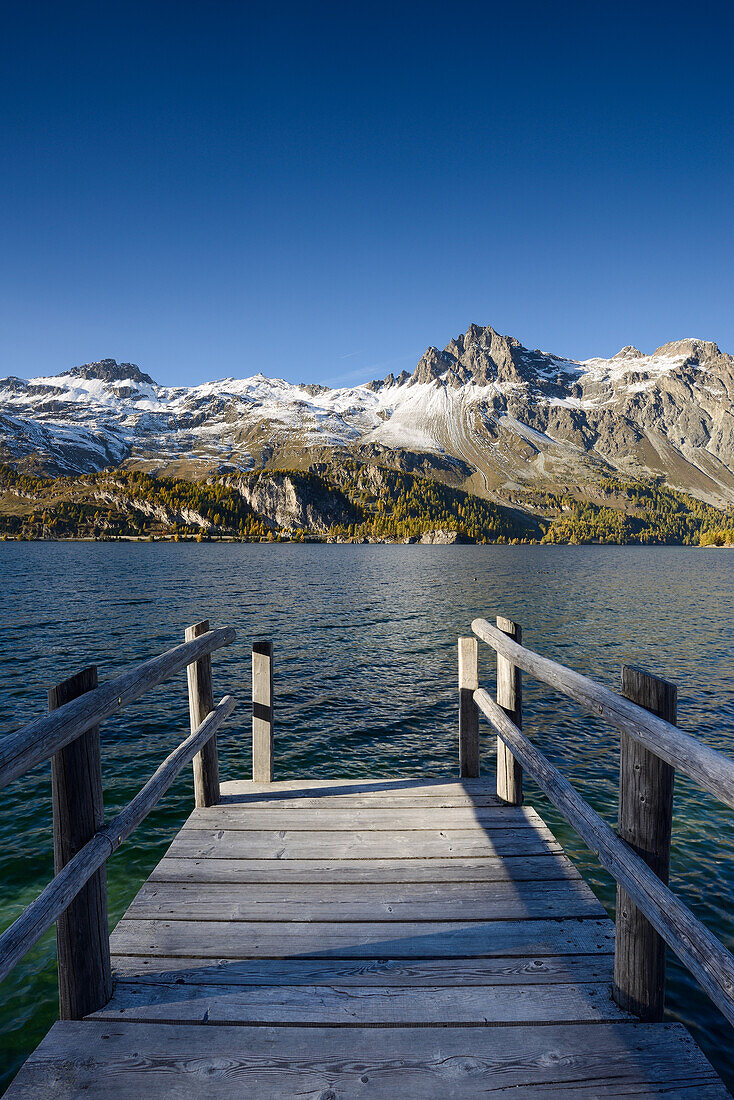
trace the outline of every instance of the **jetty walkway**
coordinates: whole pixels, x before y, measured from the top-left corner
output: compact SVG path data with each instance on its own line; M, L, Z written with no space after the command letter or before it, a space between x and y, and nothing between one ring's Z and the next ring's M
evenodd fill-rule
M637 670L625 670L621 696L524 648L515 625L501 618L495 627L479 619L472 627L498 654L497 701L477 681L477 636L459 641L459 777L273 781L272 649L267 642L253 646L253 780L218 781L216 735L235 703L229 698L212 705L210 653L233 640L233 632L191 627L185 644L147 664L146 686L188 666L191 733L119 817L105 826L100 804L99 759L88 747L99 743L99 720L143 693L129 677L100 688L89 672L53 690L51 714L0 744L0 778L17 775L53 751L57 877L0 940L0 973L5 973L55 919L58 929L61 1016L10 1086L7 1097L313 1097L605 1096L727 1097L724 1086L682 1024L663 1022L665 942L675 949L730 1020L734 1017L733 959L666 887L672 799L672 751L683 770L734 802L733 763L676 729L674 687ZM616 725L622 739L620 829L613 833L521 732L521 672L524 668L589 706ZM104 863L193 758L197 806L111 935L107 937ZM617 929L539 815L522 801L523 770L547 792L619 882ZM479 777L479 714L484 713L499 736L497 777ZM84 830L70 781L92 774ZM62 837L73 833L75 850L61 860ZM85 757L69 755L86 741Z

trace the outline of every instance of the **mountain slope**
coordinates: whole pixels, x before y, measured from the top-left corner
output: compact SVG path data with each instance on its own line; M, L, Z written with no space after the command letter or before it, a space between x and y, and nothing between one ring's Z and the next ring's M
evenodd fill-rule
M133 365L107 360L28 381L12 377L0 381L0 457L24 469L60 473L90 472L123 464L192 477L214 472L305 466L340 455L425 474L501 501L517 491L551 491L568 486L589 485L589 493L614 471L626 476L661 476L671 485L717 505L734 502L734 359L709 341L685 340L664 345L648 356L629 346L612 358L578 362L530 349L488 327L473 325L443 349L429 348L412 372L350 388L297 385L259 375L241 380L229 378L191 388L162 387Z
M302 471L260 471L195 481L149 475L140 471L121 470L52 479L23 474L8 465L0 465L0 537L30 539L84 538L226 537L258 542L283 537L301 539L307 534L330 541L427 542L539 540L545 528L532 517L424 478L390 469L349 461Z

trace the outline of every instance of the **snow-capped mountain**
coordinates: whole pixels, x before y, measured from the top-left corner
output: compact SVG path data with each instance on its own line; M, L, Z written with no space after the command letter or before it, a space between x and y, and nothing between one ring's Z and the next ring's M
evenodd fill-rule
M663 474L669 483L715 503L734 502L734 359L711 342L688 339L661 346L651 356L627 346L611 359L596 358L580 362L529 349L489 327L473 325L441 350L430 347L412 372L350 388L296 385L260 374L244 379L227 378L191 388L161 387L134 365L107 360L27 381L13 377L0 380L0 457L23 466L36 465L57 473L91 471L128 462L160 471L201 475L222 467L303 466L338 452L423 470L484 495L506 496L514 489L591 483L615 470L633 474Z

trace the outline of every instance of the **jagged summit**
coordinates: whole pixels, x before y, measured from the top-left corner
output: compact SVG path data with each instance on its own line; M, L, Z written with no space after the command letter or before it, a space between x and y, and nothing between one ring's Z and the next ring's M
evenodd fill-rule
M155 385L154 379L149 375L142 372L136 364L123 362L119 363L112 357L95 362L73 367L65 373L88 380L98 380L108 382L130 381L141 384Z
M118 363L115 359L109 358L94 363L90 363L72 368L69 373L75 376L90 380L94 379L109 382L130 381L141 384L156 385L155 381L149 374L142 372L136 364L125 362Z
M422 357L409 380L411 385L442 380L455 389L469 383L485 387L494 384L521 384L532 381L535 385L552 384L560 370L574 374L577 365L562 358L526 348L514 337L500 334L491 326L482 326L472 322L465 333L451 340L442 351L430 346Z
M632 345L628 345L624 347L612 357L615 360L637 358L644 358L644 353Z
M615 472L662 475L672 484L714 503L734 500L734 359L709 340L687 339L665 344L650 356L628 344L611 358L594 358L581 362L522 346L518 339L474 322L442 349L429 346L413 370L356 386L334 389L271 378L262 371L243 379L226 378L191 388L163 388L135 365L106 359L29 382L13 377L0 381L0 461L41 464L54 473L90 470L129 461L159 470L200 474L223 467L302 466L324 452L425 471L473 491L505 499L520 487L549 489L603 480Z

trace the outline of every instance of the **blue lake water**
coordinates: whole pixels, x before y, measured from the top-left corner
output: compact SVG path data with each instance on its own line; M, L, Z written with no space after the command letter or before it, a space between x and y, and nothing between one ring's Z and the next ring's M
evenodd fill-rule
M445 775L456 771L456 637L468 633L472 618L503 613L523 625L523 643L616 689L621 663L636 663L678 684L680 726L734 756L734 552L642 547L480 547L1 543L0 548L0 687L0 737L45 711L46 687L95 662L102 681L182 640L185 626L202 618L238 629L238 642L214 656L215 696L233 693L239 706L220 737L220 765L223 778L247 777L250 767L250 644L257 637L271 638L275 648L276 777ZM734 814L683 779L676 782L671 885L731 951L734 947ZM599 812L616 825L619 741L615 732L526 676L524 684L524 728ZM189 731L184 672L102 727L106 810L108 815L131 799L160 761ZM52 876L49 765L7 788L0 811L0 927L7 927ZM53 1022L56 1012L55 937L51 931L3 984L0 993L0 1091ZM110 920L116 923L192 807L189 768L163 802L109 863ZM669 965L668 1004L669 1017L685 1022L731 1088L734 1083L733 1032L674 958ZM583 844L529 780L526 799L539 809L611 914L615 887ZM480 645L481 681L493 685L493 653ZM493 738L484 727L483 768L493 772Z

